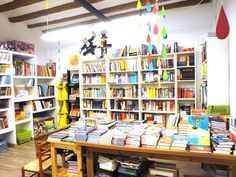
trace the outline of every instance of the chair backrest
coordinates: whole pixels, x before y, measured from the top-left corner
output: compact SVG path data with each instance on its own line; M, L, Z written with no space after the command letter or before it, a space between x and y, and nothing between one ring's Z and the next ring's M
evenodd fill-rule
M46 142L42 142L38 141L37 144L37 152L38 150L37 154L39 161L39 171L41 177L43 174L43 163L49 159L51 158L50 147L50 143Z

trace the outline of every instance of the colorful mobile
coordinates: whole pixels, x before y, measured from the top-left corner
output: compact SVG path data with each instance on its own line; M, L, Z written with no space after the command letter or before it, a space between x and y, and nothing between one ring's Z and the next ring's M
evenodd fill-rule
M137 5L137 9L140 10L141 10L142 6L141 2L139 1L141 0L138 0Z
M164 19L165 17L165 9L163 5L162 8L161 13L163 17Z

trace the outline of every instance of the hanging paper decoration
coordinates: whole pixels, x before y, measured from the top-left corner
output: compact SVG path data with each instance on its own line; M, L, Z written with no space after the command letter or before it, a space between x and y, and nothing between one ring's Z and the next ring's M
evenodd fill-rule
M137 5L137 9L140 10L141 10L142 6L141 2L139 1L141 0L138 0Z
M162 52L162 57L165 58L167 57L167 49L165 45Z
M222 40L228 37L229 31L230 33L230 28L228 20L224 10L223 6L221 6L220 14L219 15L217 24L216 29L216 34L217 38Z
M149 68L150 68L150 71L153 71L154 70L153 61L151 60Z
M150 35L148 33L147 39L147 43L150 43L151 41Z
M152 52L153 48L153 44L152 46L151 41L148 46L148 50L151 54Z
M45 9L48 9L49 8L49 4L48 0L46 0L45 5Z
M148 52L148 60L149 64L152 58L151 54L152 53Z
M161 39L160 40L160 35L158 34L156 39L157 43L159 43Z
M146 8L148 13L150 13L152 10L152 8L150 3L149 1Z
M147 22L148 27L149 31L150 33L151 31L151 26L150 22Z
M147 4L151 2L148 0L146 0L146 5L149 5Z
M157 35L159 30L158 27L158 26L159 25L155 24L153 32L156 36Z
M163 78L163 80L166 81L168 80L168 73L165 69L163 72L163 76L162 74Z
M162 10L161 13L163 18L165 18L165 10L164 6L162 6Z
M162 35L163 39L167 39L168 36L167 33L165 26L162 28Z
M152 13L155 14L157 14L157 11L156 4L154 4L152 9Z

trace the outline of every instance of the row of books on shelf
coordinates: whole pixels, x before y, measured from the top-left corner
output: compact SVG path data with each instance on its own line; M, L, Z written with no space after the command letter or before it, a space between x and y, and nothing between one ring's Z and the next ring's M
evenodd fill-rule
M107 109L107 102L104 100L84 100L83 103L83 108L89 109L93 109L91 108L96 109Z
M1 113L0 116L0 130L3 129L8 128L8 121L7 116L3 113Z
M110 74L110 83L118 83L116 84L121 83L125 83L123 84L128 83L133 84L137 83L138 78L137 75L138 74L129 74L125 73L127 74Z
M159 59L161 60L156 59L152 59L151 61L152 63L153 69L157 69L161 68L165 69L170 68L174 68L174 59ZM144 70L148 70L150 69L150 65L148 60L142 60L141 63L141 69ZM160 64L159 62L160 60Z
M175 72L171 71L165 71L160 75L159 76L158 72L146 72L142 74L143 82L146 83L157 83L159 80L160 77L160 81L163 82L174 82L175 80ZM165 75L167 76L164 76Z
M195 98L195 89L193 88L178 88L177 93L178 91L178 98Z
M3 109L8 108L9 103L9 99L2 99L0 102L0 109Z
M3 87L1 88L0 89L0 96L10 96L11 94L11 88L9 87Z
M195 80L195 68L180 68L182 69L178 69L177 72L177 79L180 80Z
M118 48L120 49L115 49L113 53L112 52L112 57L115 58L119 57L126 56L125 52L126 53L125 51L127 50L124 48Z
M56 75L56 63L48 63L45 65L37 65L37 76L51 77L55 77Z
M40 117L36 116L38 117L34 117L33 119L34 135L34 136L38 136L42 134L44 134L51 131L55 129L54 118L55 117L50 116L46 116Z
M54 96L55 95L54 90L54 86L53 85L41 84L42 85L38 85L38 95L39 97Z
M147 111L165 111L170 112L175 110L175 102L173 101L143 101L142 106L142 110Z
M0 63L6 62L10 62L10 54L9 53L1 52L0 53Z
M132 111L135 110L139 110L138 103L138 101L136 100L111 100L111 109L120 110L128 110Z
M101 98L105 98L106 96L106 89L104 88L91 88L87 89L83 89L83 96L86 97L90 97Z
M55 106L55 100L53 99L48 99L46 100L38 100L32 101L33 109L33 111L37 111L45 109L52 108Z
M13 64L15 69L15 75L18 76L34 76L35 74L35 64L32 64L28 62L21 61L17 59L18 60L14 60Z
M100 83L105 84L106 82L106 75L87 75L83 77L83 83L86 84L102 84Z
M142 86L141 91L142 98L174 98L175 96L175 91L174 87L164 87L160 88L150 87L143 87Z
M0 76L0 84L2 85L11 84L11 76Z
M110 91L110 97L115 98L124 98L122 97L129 98L137 98L138 96L138 90L137 86L133 86L131 87L115 88L111 88Z
M133 71L137 70L137 60L126 60L128 61L123 60L121 61L114 61L109 64L109 71L129 71L133 70Z
M7 68L10 68L10 64L0 64L0 73L5 73Z
M195 64L194 59L194 55L187 55L183 56L178 56L177 61L177 66L194 66Z
M123 112L112 112L111 115L111 119L114 120L118 121L133 120L138 120L139 116L138 113L128 112L129 113Z
M106 70L106 63L104 62L100 62L97 64L84 64L82 65L82 69L84 73L88 73L101 72L105 72Z

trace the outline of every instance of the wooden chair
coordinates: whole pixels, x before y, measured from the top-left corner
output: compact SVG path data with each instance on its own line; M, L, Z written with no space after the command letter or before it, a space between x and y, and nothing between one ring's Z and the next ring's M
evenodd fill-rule
M30 177L34 176L34 175L38 174L39 177L43 177L43 172L51 167L51 160L50 147L50 143L46 142L37 142L37 159L34 160L28 163L22 167L22 177L26 177L25 174L25 172L29 172L33 173Z

